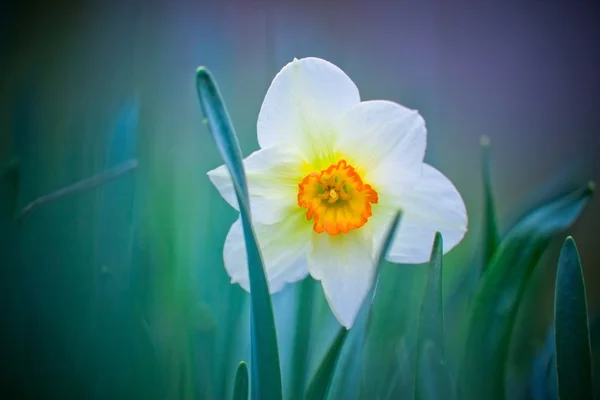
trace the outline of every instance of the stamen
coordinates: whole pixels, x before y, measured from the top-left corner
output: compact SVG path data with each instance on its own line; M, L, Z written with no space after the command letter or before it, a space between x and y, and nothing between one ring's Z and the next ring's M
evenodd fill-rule
M378 194L370 185L364 184L355 169L342 159L338 162L319 172L313 172L306 176L299 184L298 205L307 209L307 220L314 219L313 229L319 233L326 232L332 235L336 235L340 233L346 233L353 229L357 229L363 226L372 214L371 204L378 204Z

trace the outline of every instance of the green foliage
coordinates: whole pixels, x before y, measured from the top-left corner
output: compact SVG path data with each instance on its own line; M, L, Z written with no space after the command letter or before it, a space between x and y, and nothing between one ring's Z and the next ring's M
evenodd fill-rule
M484 269L492 258L500 242L500 237L497 220L493 190L491 172L490 147L490 141L487 136L483 136L481 140L482 154L482 169L484 192L484 265Z
M436 233L429 265L401 268L382 261L402 216L396 215L380 253L370 290L350 331L340 326L329 310L319 283L309 277L271 297L258 244L252 227L247 185L240 146L216 82L209 71L200 67L196 74L196 90L207 127L232 178L243 224L249 270L250 295L228 282L221 262L226 211L220 212L221 198L203 196L197 178L186 163L172 163L162 150L171 138L138 140L140 106L134 102L126 104L108 135L110 139L98 173L38 198L22 207L24 175L30 173L33 146L21 137L15 140L18 151L0 172L0 214L3 225L2 251L10 255L2 269L2 302L20 311L14 298L35 302L11 286L44 271L31 266L44 260L29 253L34 237L29 230L29 246L9 254L30 226L43 227L45 205L76 201L93 210L93 242L83 275L89 276L90 301L79 343L65 341L63 354L77 353L78 365L47 357L45 365L63 365L66 376L87 376L79 393L85 398L206 399L331 399L505 399L511 392L507 388L508 352L515 340L517 317L541 259L552 242L577 220L593 195L593 185L549 195L519 218L506 234L500 236L491 175L489 139L482 139L483 227L476 267L464 269L474 278L465 284L475 293L457 313L465 315L468 327L448 314L442 235ZM593 383L591 347L583 273L574 240L565 242L557 265L554 324L534 358L528 361L525 392L528 398L591 398ZM36 349L48 351L30 333L39 326L6 318L6 334L16 340L1 347L16 362L11 378L41 376ZM30 131L29 114L19 111L17 131ZM195 156L200 147L188 137L183 144ZM463 336L458 344L447 331L458 326ZM48 292L40 294L39 305L53 301ZM20 215L29 217L26 224L15 224L14 215ZM59 343L59 333L47 333L50 343ZM51 394L70 393L71 386L63 386ZM59 255L64 263L70 253L46 252ZM38 305L29 309L41 313L47 309ZM82 196L93 188L94 199ZM19 393L38 394L27 387ZM29 348L26 358L17 352ZM161 150L155 154L149 148L153 145ZM54 275L46 271L43 282ZM461 358L454 357L458 346Z
M435 236L429 267L428 275L420 314L417 343L417 361L415 371L416 376L415 385L415 399L438 399L442 398L451 399L453 391L449 373L446 366L443 301L442 284L442 271L443 237L438 231Z
M305 398L308 400L321 400L327 398L328 391L338 358L348 332L349 331L342 327L339 331L316 372L307 390Z
M593 399L593 393L591 354L587 304L583 273L579 256L574 240L568 236L563 246L559 258L555 289L555 345L558 389L559 399Z
M381 273L385 261L384 257L387 253L391 244L394 232L401 222L402 213L398 212L388 229L384 243L379 252L372 285L360 309L353 326L342 346L339 357L326 398L336 399L341 398L350 400L371 396L370 389L361 383L361 368L364 358L365 340L373 307L381 279Z
M236 374L235 380L235 384L233 396L233 400L248 400L249 386L248 371L246 363L242 361L239 365Z
M277 338L271 300L261 254L258 245L251 223L248 191L242 159L241 151L231 122L217 86L208 70L200 67L197 72L197 88L199 100L213 137L231 175L240 211L246 246L249 274L252 312L251 313L251 387L252 399L271 399L275 400L282 397L282 389Z
M588 184L586 186L560 197L525 216L509 231L500 244L483 276L473 301L470 316L470 327L464 346L464 359L461 365L461 375L459 385L459 398L474 399L503 399L506 362L516 315L529 279L545 250L555 236L569 227L577 218L590 199L593 191Z

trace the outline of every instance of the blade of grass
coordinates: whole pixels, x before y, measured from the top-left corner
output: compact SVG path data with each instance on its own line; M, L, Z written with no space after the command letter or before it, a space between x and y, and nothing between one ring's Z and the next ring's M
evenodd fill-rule
M555 289L555 345L558 389L559 399L593 399L593 393L591 351L589 327L584 277L579 256L575 242L572 237L568 237L563 246L559 258Z
M315 286L317 283L314 279L308 278L298 284L298 310L296 318L296 322L294 340L294 346L292 362L292 371L291 400L298 400L303 398L306 381L306 376L308 364L309 346L311 327L311 315L313 311L313 302Z
M314 376L313 377L304 397L307 400L321 400L326 398L327 391L343 344L349 331L342 327L339 331L329 349L320 364Z
M422 302L417 341L417 366L415 370L415 399L428 399L451 398L452 386L447 368L445 363L444 324L443 297L442 292L442 269L443 239L440 232L436 232L430 259L428 275Z
M469 317L470 326L463 347L464 358L461 371L458 397L468 399L504 399L505 367L510 346L510 340L519 306L529 280L541 257L555 235L567 229L579 216L593 194L594 188L593 183L583 187L546 204L535 210L516 224L502 241L489 266L474 297Z
M484 242L484 257L483 272L486 268L497 248L500 242L500 237L498 227L492 183L491 173L490 150L490 139L486 136L481 137L482 161L482 170L484 190L484 226L483 230L485 235Z
M393 238L401 220L402 213L398 212L391 223L382 246L376 260L372 286L364 300L357 316L355 322L341 348L338 362L337 362L332 379L327 390L326 398L342 398L346 400L360 398L361 394L361 380L360 373L362 364L365 339L369 322L372 306L376 293L382 267ZM366 398L370 397L366 393Z
M248 398L249 389L248 385L249 383L248 376L248 372L246 363L242 361L239 365L236 374L235 378L235 382L233 396L233 400L247 400Z
M248 263L251 304L251 387L252 399L271 399L276 400L282 398L282 384L277 339L272 304L261 253L252 227L247 186L240 147L233 127L219 90L210 72L205 67L199 67L196 74L197 92L202 110L207 122L212 136L231 176L239 207L245 240Z
M131 171L137 167L137 160L130 160L109 170L100 173L90 178L78 182L74 184L38 198L26 205L21 211L17 218L18 222L22 222L25 217L36 209L44 205L65 197L86 191L97 187L107 183Z

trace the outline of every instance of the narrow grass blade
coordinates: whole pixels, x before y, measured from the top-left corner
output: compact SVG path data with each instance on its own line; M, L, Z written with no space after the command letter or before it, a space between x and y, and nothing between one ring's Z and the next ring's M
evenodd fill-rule
M306 392L305 399L308 400L321 400L326 398L327 393L342 346L346 338L348 332L345 328L341 328L318 368Z
M236 373L235 380L233 396L233 400L247 400L249 391L249 382L247 364L242 361L239 365Z
M528 395L531 400L557 400L556 370L555 359L555 332L553 327L547 332L543 347L540 348L532 363L532 369L529 381Z
M529 280L542 255L554 237L569 227L579 216L594 192L591 184L548 202L526 216L511 229L501 243L483 277L477 292L474 297L469 318L470 325L463 348L464 356L461 368L458 397L466 399L504 399L505 367L510 344L510 340L519 306Z
M559 258L555 289L555 345L558 389L559 399L593 399L593 392L591 354L590 338L584 277L579 256L575 242L572 237L568 237L563 246Z
M93 347L97 348L96 356L100 361L95 375L96 389L95 398L118 397L123 395L112 382L118 382L121 377L131 373L148 377L159 373L159 361L154 341L144 315L135 296L132 292L130 279L132 266L134 230L138 225L135 220L135 175L130 174L98 190L98 205L96 215L94 250L94 266L95 270L93 306L91 315L94 323L90 333L92 344L96 342L102 345ZM137 159L135 144L138 131L137 104L128 103L121 109L108 134L109 140L104 161L103 170L108 171L112 168L128 161ZM135 341L140 344L134 347L128 345L132 332L135 332ZM135 372L129 364L129 359L137 363ZM137 352L143 344L147 346L143 347L144 353ZM122 329L114 330L114 325L120 325ZM126 309L129 314L126 318L122 316ZM127 293L126 297L120 292Z
M348 400L361 398L361 378L360 373L363 362L363 350L372 306L376 293L382 267L384 263L386 255L391 245L395 233L400 223L402 213L398 212L395 216L385 237L385 240L379 253L375 264L376 268L373 277L373 283L361 307L354 323L342 347L339 359L329 386L327 397L334 399L341 398ZM368 398L368 392L364 395Z
M78 182L74 184L38 198L25 206L21 211L17 218L20 223L29 213L44 205L65 197L90 190L107 183L131 171L137 167L137 160L130 160L116 167L98 174L92 177Z
M416 374L417 378L415 384L415 399L428 399L432 400L445 399L453 399L453 393L451 380L445 364L445 360L438 347L433 341L426 339L421 345L418 353Z
M292 370L291 377L292 381L291 388L291 400L298 400L303 398L306 381L308 362L310 337L312 321L311 315L313 312L313 303L315 288L318 282L311 278L307 278L297 284L298 289L297 302L298 306L297 310L294 340L294 346L292 358Z
M206 68L200 67L197 71L197 92L203 113L208 123L209 129L231 176L239 207L245 239L249 271L251 306L251 387L252 399L282 399L282 392L281 373L273 310L261 254L258 245L251 223L251 219L247 186L241 152L236 135L218 88L211 74Z
M484 190L484 225L483 229L484 235L484 257L483 272L492 258L500 242L500 237L498 227L494 196L493 191L491 173L490 150L490 139L486 136L481 137L482 161L482 170Z
M440 232L436 232L429 265L429 270L422 303L418 330L417 359L415 386L415 399L428 399L451 398L452 394L450 378L445 361L444 326L444 319L442 285L442 271L443 239Z

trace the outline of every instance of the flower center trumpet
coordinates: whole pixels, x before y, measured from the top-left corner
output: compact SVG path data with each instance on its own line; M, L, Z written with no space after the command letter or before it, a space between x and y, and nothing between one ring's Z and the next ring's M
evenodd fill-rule
M306 216L307 220L314 219L313 230L318 233L326 232L331 235L337 235L341 233L347 233L351 230L362 227L372 215L371 203L378 204L378 193L369 185L364 183L355 169L342 159L337 163L320 172L312 172L303 179L299 185L298 200L298 205L307 209Z

